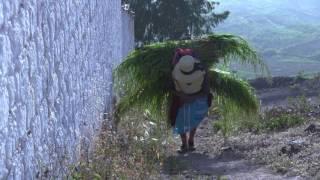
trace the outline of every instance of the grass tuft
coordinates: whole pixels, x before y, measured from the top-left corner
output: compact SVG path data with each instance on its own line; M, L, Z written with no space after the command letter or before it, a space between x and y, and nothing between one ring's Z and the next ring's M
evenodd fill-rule
M89 162L82 162L75 168L72 169L71 179L133 179L159 179L162 161L164 161L165 153L168 142L168 133L165 122L161 123L153 123L150 118L149 114L147 112L143 114L139 113L133 109L119 122L117 131L110 129L106 124L103 128L100 135L97 140L95 150Z

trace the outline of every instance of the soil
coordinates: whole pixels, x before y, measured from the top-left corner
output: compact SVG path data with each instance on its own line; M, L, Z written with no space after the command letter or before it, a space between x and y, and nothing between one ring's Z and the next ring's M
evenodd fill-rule
M320 79L280 78L273 78L273 84L268 84L266 80L258 79L250 82L255 88L261 102L263 110L280 107L287 108L290 103L288 99L304 96L312 108L305 114L308 120L301 126L292 128L277 132L260 133L246 132L241 132L226 139L219 133L213 130L212 122L216 120L214 117L205 119L199 127L195 138L197 151L187 153L182 155L177 154L176 150L180 145L180 138L175 136L174 143L169 147L168 156L163 165L161 179L209 179L262 180L293 179L291 180L308 179L320 179L320 132L314 131L310 132L305 129L311 124L316 124L320 122Z

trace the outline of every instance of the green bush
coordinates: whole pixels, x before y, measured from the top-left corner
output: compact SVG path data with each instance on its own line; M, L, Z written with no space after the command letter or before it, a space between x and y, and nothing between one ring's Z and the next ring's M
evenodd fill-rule
M257 114L248 112L245 112L235 104L229 101L225 101L222 99L218 97L215 102L217 110L216 112L219 116L218 120L213 122L213 127L214 131L218 132L219 131L221 132L223 136L227 137L231 135L233 133L241 130L248 131L256 131L258 128L260 121L259 123L259 118Z
M252 132L256 133L272 131L279 131L287 129L304 123L305 119L304 117L305 113L309 112L306 103L300 103L299 106L296 106L297 109L288 109L282 108L272 109L263 113L258 116L254 115L249 116L238 111L234 109L233 110L234 113L230 113L226 114L225 112L235 107L229 104L219 104L218 107L220 109L217 113L221 115L219 119L213 122L213 129L217 132L221 132L223 136L228 137L233 133L241 131L244 132Z
M302 124L304 122L304 118L298 115L292 114L294 115L286 114L281 114L281 115L276 117L272 117L266 121L265 121L263 126L264 126L265 129L273 131L277 130L281 130L285 129L298 125Z

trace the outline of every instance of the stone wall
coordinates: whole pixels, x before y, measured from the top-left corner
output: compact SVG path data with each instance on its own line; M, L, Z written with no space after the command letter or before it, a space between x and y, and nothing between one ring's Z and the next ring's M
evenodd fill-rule
M134 41L134 34L126 35L129 33L127 32L134 33L134 21L132 20L133 18L133 12L129 12L123 9L122 12L122 35L123 39L122 44L123 42L122 54L125 56L131 51L135 42Z
M105 109L110 107L112 88L112 70L133 47L133 19L121 9L120 0L4 0L0 0L0 7L0 159L0 179L30 179L51 177L50 179L62 178L67 172L70 164L75 163L79 158L81 153L90 151L94 135L99 129Z

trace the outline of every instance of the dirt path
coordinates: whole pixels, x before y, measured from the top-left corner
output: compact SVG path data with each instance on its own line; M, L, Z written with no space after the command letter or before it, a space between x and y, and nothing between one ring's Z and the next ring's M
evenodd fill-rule
M224 147L223 138L212 134L213 130L210 122L207 118L201 125L196 136L197 150L193 152L182 155L177 154L173 145L171 155L166 160L163 166L163 172L162 179L215 179L222 178L236 180L296 180L303 179L300 177L286 177L282 175L276 174L264 166L251 163L245 159L237 149L226 147ZM175 143L175 147L179 147L179 138L176 138Z

